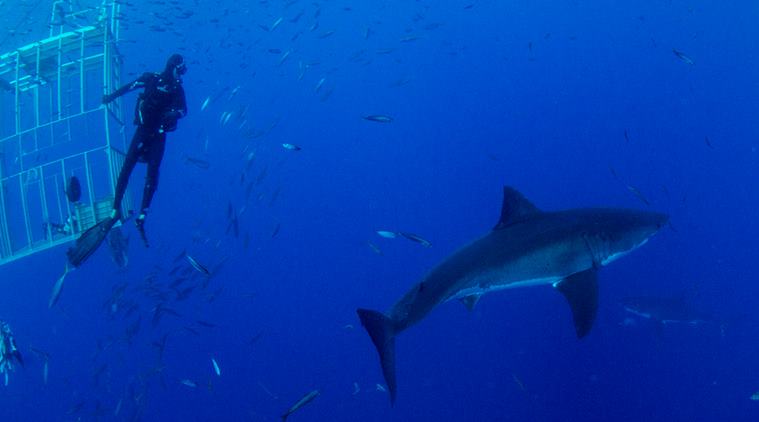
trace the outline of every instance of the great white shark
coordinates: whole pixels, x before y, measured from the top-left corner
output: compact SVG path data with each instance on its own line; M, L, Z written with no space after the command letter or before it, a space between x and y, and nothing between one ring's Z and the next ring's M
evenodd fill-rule
M567 210L551 212L541 211L516 190L507 186L504 191L501 215L495 227L485 235L460 249L444 260L406 293L386 313L358 308L357 313L379 354L383 374L389 390L391 403L395 401L397 388L395 372L395 336L420 321L438 305L457 298L471 311L483 294L497 290L538 285L551 285L565 296L571 308L577 336L581 338L588 334L596 317L598 296L597 273L599 268L643 245L669 221L665 214L627 209L593 208Z
M678 323L695 325L703 323L709 323L716 322L712 316L704 312L699 311L686 301L685 296L671 297L645 296L639 296L637 297L626 297L621 301L625 311L629 312L644 319L648 319L660 324L667 324Z

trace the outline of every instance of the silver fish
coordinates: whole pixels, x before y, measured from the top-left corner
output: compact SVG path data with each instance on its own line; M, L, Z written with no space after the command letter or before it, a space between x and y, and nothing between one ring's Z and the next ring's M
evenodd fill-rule
M286 149L294 151L300 151L302 148L299 146L292 144L287 143L283 143L282 146Z
M187 258L192 267L202 274L210 278L210 274L209 270L202 265L195 259L189 255L186 255Z
M382 123L389 123L395 120L391 117L386 115L368 115L363 117L364 120Z
M678 58L685 63L689 65L693 65L694 61L688 56L682 52L677 50L673 48L673 54Z
M424 246L425 247L432 247L431 242L419 236L412 233L404 232L400 232L399 234L407 239L418 243Z
M284 413L281 417L282 421L286 421L289 416L293 413L299 409L312 401L320 394L320 390L313 390L307 394L299 400Z
M213 357L211 360L213 367L214 371L216 374L216 375L220 377L221 375L220 367Z
M181 384L192 388L196 388L197 386L197 384L193 381L189 379L184 379L180 380L180 382Z
M53 307L58 301L63 288L63 285L67 274L71 271L67 265L65 269L64 273L57 281L54 285L51 294L49 301L49 309Z

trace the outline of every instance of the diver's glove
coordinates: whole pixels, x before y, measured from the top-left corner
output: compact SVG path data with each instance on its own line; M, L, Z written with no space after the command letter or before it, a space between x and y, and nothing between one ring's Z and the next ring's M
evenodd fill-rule
M166 113L163 117L161 121L161 132L171 132L176 129L178 120L182 115L179 111L172 110Z

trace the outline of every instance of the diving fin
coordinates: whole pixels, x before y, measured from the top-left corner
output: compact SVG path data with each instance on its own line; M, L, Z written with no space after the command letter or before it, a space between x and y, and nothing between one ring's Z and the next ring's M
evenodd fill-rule
M67 254L69 262L73 267L78 267L95 252L105 239L111 229L119 219L115 218L106 218L88 229L77 239L74 247L68 249Z
M149 243L146 234L144 226L144 222L145 218L144 214L141 214L136 220L136 227L143 242L145 247L149 249Z

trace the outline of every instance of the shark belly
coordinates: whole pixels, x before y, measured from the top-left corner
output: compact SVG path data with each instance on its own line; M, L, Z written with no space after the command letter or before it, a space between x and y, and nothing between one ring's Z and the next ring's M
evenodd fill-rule
M517 288L538 286L553 285L562 280L562 277L542 277L522 280L505 283L493 283L489 277L484 277L483 280L476 280L473 284L458 291L451 297L447 300L455 299L459 299L474 295L479 296L492 292Z

